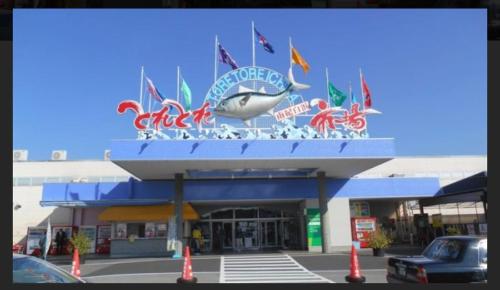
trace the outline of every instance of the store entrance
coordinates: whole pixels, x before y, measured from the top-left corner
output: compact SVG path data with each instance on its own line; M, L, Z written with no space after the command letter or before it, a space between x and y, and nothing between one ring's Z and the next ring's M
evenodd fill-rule
M282 248L285 249L299 249L300 245L299 236L300 236L298 224L298 217L288 213L281 209L268 208L250 207L240 207L224 208L213 210L201 215L201 220L195 223L202 229L203 240L203 252L220 252L230 250L240 252L255 250L272 249Z
M261 233L260 238L261 236L261 243L262 247L274 247L278 246L277 239L278 241L278 232L277 221L263 221L265 222L261 222L260 227Z
M233 222L224 221L222 222L212 222L212 250L217 251L221 251L224 249L233 249Z

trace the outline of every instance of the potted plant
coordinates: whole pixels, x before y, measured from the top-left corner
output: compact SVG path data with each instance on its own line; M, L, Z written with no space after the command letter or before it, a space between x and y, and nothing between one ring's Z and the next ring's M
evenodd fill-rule
M85 256L89 251L91 247L91 242L89 238L83 233L78 232L80 233L75 234L70 240L70 248L73 253L74 248L77 248L79 253L80 263L83 264L85 263Z
M379 229L375 230L370 236L368 243L368 247L372 248L373 250L373 255L376 256L384 256L385 252L385 249L389 247L392 242L392 240L383 230Z

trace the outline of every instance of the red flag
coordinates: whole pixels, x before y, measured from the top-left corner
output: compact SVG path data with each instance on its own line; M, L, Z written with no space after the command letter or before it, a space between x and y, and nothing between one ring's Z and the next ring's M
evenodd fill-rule
M369 89L367 85L363 75L361 74L362 89L362 93L365 99L364 100L364 108L370 108L372 105L371 94Z

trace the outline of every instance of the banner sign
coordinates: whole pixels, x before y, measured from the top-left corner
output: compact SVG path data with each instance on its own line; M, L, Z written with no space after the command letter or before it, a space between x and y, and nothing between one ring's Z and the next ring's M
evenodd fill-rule
M250 81L261 81L274 86L279 90L284 90L288 84L288 80L281 74L273 70L262 67L243 67L236 70L232 70L221 77L213 84L206 96L205 100L219 101L221 97L223 97L228 90L239 84Z
M277 121L281 121L284 119L289 118L296 115L310 111L311 109L309 105L309 102L302 102L302 103L289 107L283 110L277 111L274 115Z
M321 233L321 219L320 210L316 208L308 208L307 211L307 232L308 246L310 247L317 246L321 246L322 244Z
M370 216L370 210L369 203L365 201L352 201L350 205L350 211L351 217L357 217Z
M117 112L121 115L129 111L136 115L132 123L138 132L138 139L294 139L333 138L368 138L366 114L381 114L377 110L361 108L361 104L354 102L348 107L331 107L327 98L315 98L308 100L296 92L307 91L310 85L297 82L290 67L287 76L269 68L250 66L231 70L220 77L212 84L200 106L191 109L191 90L189 90L189 98L184 101L184 105L179 101L157 96L158 92L153 90L149 95L150 110L146 111L141 92L141 103L134 100L124 100L118 104ZM159 109L151 111L151 101L156 105L161 104Z
M40 248L39 243L40 241L46 234L47 229L44 227L28 227L27 242L26 255L31 255L36 248Z

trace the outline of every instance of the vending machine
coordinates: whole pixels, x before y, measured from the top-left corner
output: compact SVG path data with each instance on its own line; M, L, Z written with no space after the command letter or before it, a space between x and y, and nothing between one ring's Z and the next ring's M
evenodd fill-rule
M353 241L359 241L361 248L368 248L368 241L371 233L376 230L376 217L351 217L351 223L352 237Z

